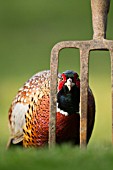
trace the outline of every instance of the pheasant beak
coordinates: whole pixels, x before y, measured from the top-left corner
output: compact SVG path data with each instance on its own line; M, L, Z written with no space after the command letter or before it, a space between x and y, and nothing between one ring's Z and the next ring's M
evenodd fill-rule
M68 80L67 78L67 82L64 84L68 87L69 91L70 91L73 85L72 80L70 77Z

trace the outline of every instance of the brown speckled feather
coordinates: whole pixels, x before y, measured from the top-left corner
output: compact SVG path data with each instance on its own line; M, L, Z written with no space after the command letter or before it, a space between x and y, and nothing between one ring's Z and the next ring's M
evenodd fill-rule
M32 116L32 110L30 112L30 108L28 108L32 105L33 108L32 108L34 112L34 108L36 104L37 111L40 104L40 100L41 102L42 97L48 94L49 96L50 76L50 71L44 71L38 73L32 77L26 82L22 88L20 88L14 100L13 101L11 106L9 110L9 126L11 133L11 137L12 143L16 144L17 143L23 140L23 126L24 128L26 124L26 120ZM26 113L29 112L31 113L31 115ZM33 102L31 101L35 101L35 105ZM47 88L47 92L46 90Z

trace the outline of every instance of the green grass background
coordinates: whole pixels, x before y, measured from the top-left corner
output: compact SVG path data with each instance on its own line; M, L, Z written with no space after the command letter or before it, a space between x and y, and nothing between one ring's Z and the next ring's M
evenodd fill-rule
M56 1L52 0L15 0L5 1L1 0L0 7L0 158L0 169L17 168L15 169L25 168L29 169L33 168L46 169L67 169L71 168L84 169L84 168L91 169L99 169L112 168L113 164L113 149L111 145L111 126L112 128L111 121L111 78L110 57L109 52L101 51L90 52L89 78L89 82L94 94L96 102L96 118L93 132L87 151L82 151L77 148L73 148L70 146L57 147L49 152L47 149L37 150L32 149L24 150L17 148L8 152L5 151L6 144L9 136L8 121L8 110L12 101L18 90L23 84L27 80L34 74L39 71L49 69L50 57L50 53L53 46L58 42L66 40L88 40L92 39L93 32L92 29L91 17L90 0L85 1L83 0L60 0ZM76 70L79 74L80 63L79 56L79 50L75 49L65 49L60 52L59 72L69 69ZM111 6L108 18L107 39L113 39L113 3L111 0Z

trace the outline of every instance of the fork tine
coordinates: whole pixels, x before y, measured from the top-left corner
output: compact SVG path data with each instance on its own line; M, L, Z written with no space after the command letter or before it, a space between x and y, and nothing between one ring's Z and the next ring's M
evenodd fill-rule
M111 62L111 78L112 92L112 144L113 142L113 47L111 50L110 48L110 52Z
M56 48L53 48L51 52L51 61L50 66L51 74L50 89L51 87L50 94L50 114L49 121L50 119L49 124L49 148L53 147L55 145L56 141L56 109L57 95L56 97L57 93L57 82L58 66L58 56L59 52L58 48L56 51Z
M79 79L81 79L80 86L80 145L81 149L82 147L86 147L87 143L87 113L88 97L88 66L89 54L89 50L85 50L87 49L85 48L81 50L80 51L80 74L81 78Z

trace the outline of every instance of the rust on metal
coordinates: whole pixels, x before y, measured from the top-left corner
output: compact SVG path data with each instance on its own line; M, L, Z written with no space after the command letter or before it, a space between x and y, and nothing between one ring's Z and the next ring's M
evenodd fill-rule
M106 38L107 21L107 15L109 11L110 1L111 0L91 0L92 16L92 21L94 34L93 35L93 39L97 39Z
M67 48L76 48L80 50L80 81L81 79L80 88L80 146L82 147L86 147L87 143L87 108L88 88L88 75L89 55L90 51L95 50L106 50L110 51L111 61L111 69L112 89L112 104L113 102L113 41L105 39L106 35L107 20L107 16L109 9L110 4L110 0L91 0L92 15L93 31L94 31L93 38L92 40L82 41L63 41L56 44L53 48L51 52L51 59L50 68L51 72L50 93L50 114L49 135L49 145L50 147L55 145L56 139L56 133L55 135L56 129L56 111L57 91L57 81L58 67L59 53L62 49ZM112 107L112 142L113 140L113 105Z
M112 144L113 142L113 46L110 51L111 63L111 77L112 91Z

